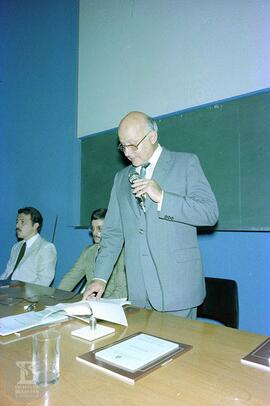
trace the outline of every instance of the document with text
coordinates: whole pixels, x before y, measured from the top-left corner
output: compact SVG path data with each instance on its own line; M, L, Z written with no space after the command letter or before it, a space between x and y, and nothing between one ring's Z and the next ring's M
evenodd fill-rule
M64 321L68 319L68 316L64 314L49 314L49 311L46 309L41 311L35 312L33 311L20 314L0 318L0 335L3 336L23 331L34 327L41 326L53 323L58 322Z
M114 377L122 380L130 384L134 384L137 380L159 368L169 364L181 355L192 349L191 345L177 342L142 332L139 332L119 340L112 344L107 345L101 348L96 349L76 357L77 360L87 365Z
M164 356L175 351L179 348L179 344L167 340L142 333L103 350L97 351L95 355L98 360L101 360L132 372L136 371L142 368Z

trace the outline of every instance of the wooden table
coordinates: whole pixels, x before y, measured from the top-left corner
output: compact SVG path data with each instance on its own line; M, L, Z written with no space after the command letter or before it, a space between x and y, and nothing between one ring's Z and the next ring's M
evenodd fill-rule
M32 338L33 331L22 334L21 337L11 336L0 339L1 374L0 379L0 405L56 405L74 406L88 405L137 406L141 405L160 406L175 405L186 406L251 405L270 405L270 373L242 365L239 360L266 338L263 336L198 321L187 320L153 311L135 308L130 306L126 310L129 325L127 328L103 322L101 324L116 327L116 334L92 343L71 337L71 331L85 325L81 321L71 320L55 327L61 332L61 374L59 382L45 389L33 385L31 380ZM109 343L138 331L145 332L192 345L193 349L167 365L142 378L133 385L128 384L94 369L77 361L76 356ZM48 300L79 300L80 296L71 298L72 294L54 289L38 287L40 300L43 304ZM15 300L17 296L35 289L34 285L25 284L15 290L0 287L0 303L3 292ZM21 311L20 305L25 304L21 298L21 302L12 304L0 304L0 312L1 316Z

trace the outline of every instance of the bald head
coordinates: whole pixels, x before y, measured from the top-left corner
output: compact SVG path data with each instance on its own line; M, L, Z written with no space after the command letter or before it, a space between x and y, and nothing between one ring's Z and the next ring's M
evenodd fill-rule
M119 140L123 147L125 156L131 161L134 166L139 166L146 162L150 159L158 145L157 138L157 125L154 120L143 112L134 111L127 114L121 121L119 125L118 132Z
M151 130L157 132L157 125L155 121L149 116L143 112L133 111L134 112L129 112L120 122L119 127L119 131L121 130L123 131L128 128L131 127L138 129L138 132L141 128L145 131Z

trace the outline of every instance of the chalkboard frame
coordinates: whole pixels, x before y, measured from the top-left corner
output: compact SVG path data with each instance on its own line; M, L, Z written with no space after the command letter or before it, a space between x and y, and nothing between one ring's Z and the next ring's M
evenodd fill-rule
M270 231L270 184L269 180L270 168L270 93L269 89L228 100L217 102L156 118L159 129L159 140L162 146L172 150L196 153L217 198L220 211L220 217L215 229L227 231L231 230L244 231ZM117 129L112 129L95 135L81 139L81 205L80 220L81 226L88 226L90 213L98 207L107 207L115 173L127 164L117 149Z

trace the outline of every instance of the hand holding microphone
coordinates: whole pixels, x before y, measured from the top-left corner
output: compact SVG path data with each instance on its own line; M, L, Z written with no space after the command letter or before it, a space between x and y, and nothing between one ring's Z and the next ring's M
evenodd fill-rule
M150 199L156 203L160 203L162 196L162 190L159 185L155 180L151 179L141 179L138 173L134 172L129 174L129 182L131 183L132 191L132 192L138 200L138 202L140 206L143 210L145 213L145 201L146 195L148 195Z
M129 175L129 181L131 184L132 189L133 187L132 193L136 195L135 196L137 199L140 206L145 213L145 194L138 194L139 190L137 190L136 186L136 182L135 184L133 183L139 180L142 180L137 172L131 172Z

